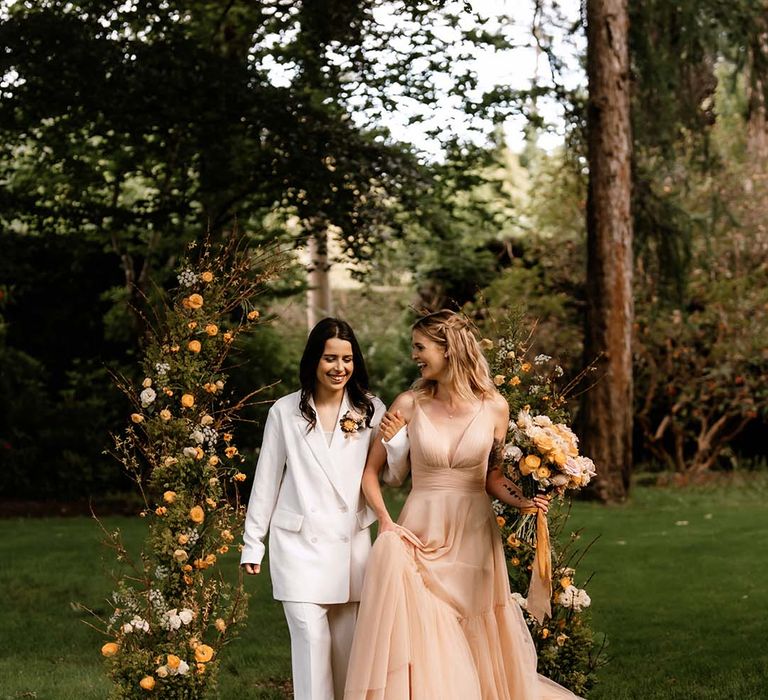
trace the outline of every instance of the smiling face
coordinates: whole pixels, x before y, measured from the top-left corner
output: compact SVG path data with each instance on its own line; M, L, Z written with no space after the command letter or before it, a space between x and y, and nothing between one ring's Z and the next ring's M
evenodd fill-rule
M437 343L419 330L414 330L412 334L412 358L417 364L422 378L436 381L440 379L447 370L448 364L445 347Z
M352 345L349 341L338 338L331 338L325 341L324 349L317 366L316 373L316 389L333 393L343 391L354 370L353 353Z

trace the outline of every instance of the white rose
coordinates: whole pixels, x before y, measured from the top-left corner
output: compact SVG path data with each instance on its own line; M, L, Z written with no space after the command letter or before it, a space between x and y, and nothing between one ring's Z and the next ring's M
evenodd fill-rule
M122 629L123 633L128 634L133 632L133 626L129 623L125 623L122 627Z
M153 389L148 387L141 392L140 397L141 405L145 408L149 406L156 398L156 393Z
M201 444L204 442L205 438L204 434L200 431L196 430L191 433L191 437L196 443Z
M207 414L201 418L201 425L205 427L211 425L214 421L213 417Z
M537 415L532 419L534 424L541 427L548 427L553 425L553 424L550 418L544 415Z
M178 667L176 671L178 675L183 675L187 674L189 670L189 666L187 662L183 660L181 660Z
M504 459L508 461L515 462L519 461L522 456L522 451L518 446L511 443L505 444L504 453Z
M166 678L169 674L169 670L167 666L163 665L163 666L158 667L155 672L158 677L162 678Z
M183 454L188 457L195 458L196 458L197 454L197 448L193 447L185 447L183 450Z
M194 615L193 611L189 609L183 609L178 613L179 619L180 617L182 623L186 625L190 623L193 619Z
M591 605L591 598L584 589L578 589L574 597L573 606L574 610L579 611Z
M147 377L143 380L142 385L145 389L151 387L152 383L152 379Z

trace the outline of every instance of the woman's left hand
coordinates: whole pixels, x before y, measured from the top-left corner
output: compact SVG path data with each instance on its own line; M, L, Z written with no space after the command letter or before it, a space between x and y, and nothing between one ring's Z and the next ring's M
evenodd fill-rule
M551 497L547 495L541 494L537 494L533 499L533 505L540 510L545 514L547 514L549 508L550 502Z

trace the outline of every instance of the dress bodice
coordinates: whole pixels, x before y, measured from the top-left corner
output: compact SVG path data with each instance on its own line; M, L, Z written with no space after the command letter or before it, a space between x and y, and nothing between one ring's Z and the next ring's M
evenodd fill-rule
M469 490L484 490L488 458L493 442L493 424L485 401L483 401L468 422L458 423L455 428L434 425L420 403L416 402L414 415L409 426L413 486L415 490L426 488Z

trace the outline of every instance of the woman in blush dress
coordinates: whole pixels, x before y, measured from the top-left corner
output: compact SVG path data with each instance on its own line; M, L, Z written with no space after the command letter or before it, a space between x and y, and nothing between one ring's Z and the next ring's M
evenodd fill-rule
M371 448L362 481L364 496L379 518L380 530L367 567L344 696L348 700L573 700L573 693L536 673L536 650L518 604L512 600L502 543L489 495L520 508L547 509L548 503L542 496L528 501L503 473L502 458L509 417L509 408L490 380L488 365L466 319L450 311L441 311L423 317L412 328L412 356L422 374L410 390L398 396L382 422L380 435ZM391 519L379 488L379 474L386 460L395 472L409 449L413 486L396 525Z

